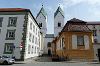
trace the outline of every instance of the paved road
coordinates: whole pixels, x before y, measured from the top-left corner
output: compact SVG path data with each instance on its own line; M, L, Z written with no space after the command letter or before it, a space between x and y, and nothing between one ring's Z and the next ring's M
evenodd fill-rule
M6 66L100 66L100 63L96 62L83 62L75 61L71 61L57 62L51 62L50 57L40 57L35 60L37 61L33 60L29 60L24 62L16 62L15 64L11 65L3 65ZM0 64L0 66L1 66L1 65Z
M11 65L4 65L7 66L100 66L100 64L92 63L80 62L32 62L34 63L30 62L32 63L18 63Z

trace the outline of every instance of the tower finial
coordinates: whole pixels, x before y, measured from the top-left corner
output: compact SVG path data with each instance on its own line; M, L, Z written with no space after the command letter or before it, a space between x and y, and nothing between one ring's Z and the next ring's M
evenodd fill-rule
M60 2L59 5L60 7Z
M42 6L43 8L43 4L42 2Z

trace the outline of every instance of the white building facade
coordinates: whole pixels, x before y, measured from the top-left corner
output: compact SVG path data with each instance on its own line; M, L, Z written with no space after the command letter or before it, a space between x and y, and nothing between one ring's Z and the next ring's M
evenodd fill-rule
M19 60L23 60L33 57L39 56L39 51L43 49L40 48L40 45L43 43L41 42L42 36L41 38L42 34L40 33L40 29L34 17L30 11L29 9L15 8L3 8L5 9L0 9L0 55L5 55L10 57L15 56L16 59Z
M48 47L48 43L49 45L51 41L52 43L53 38L57 36L62 29L64 25L64 14L61 8L59 7L61 6L59 6L54 14L54 34L47 34L47 14L44 9L42 5L42 7L36 17L36 19L38 23L39 27L40 25L41 31L42 33L43 31L45 41L44 39L44 54L48 54L52 52L51 51L49 47L51 46Z
M43 5L36 17L36 19L40 28L41 28L41 29L42 34L43 32L44 38L47 32L47 15L43 7Z
M52 54L51 49L51 42L53 41L54 35L55 34L46 34L45 39L44 37L45 40L44 45L45 43L44 50L44 54L52 55L50 54Z
M54 37L58 36L59 35L59 31L60 33L61 31L64 26L64 14L60 6L59 6L54 14Z
M94 59L97 60L98 58L97 54L98 56L98 49L100 49L100 22L87 22L87 24L90 30L91 29L93 32L93 40L94 38L93 42L94 54Z

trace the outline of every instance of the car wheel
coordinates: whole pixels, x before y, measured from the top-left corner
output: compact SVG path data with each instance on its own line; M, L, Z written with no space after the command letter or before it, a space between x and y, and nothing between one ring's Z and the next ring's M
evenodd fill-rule
M4 61L3 64L8 64L8 62L6 61Z

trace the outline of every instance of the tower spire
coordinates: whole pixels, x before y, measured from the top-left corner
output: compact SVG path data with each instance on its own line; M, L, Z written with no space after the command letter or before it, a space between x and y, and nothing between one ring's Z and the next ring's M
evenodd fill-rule
M43 4L42 2L42 6L43 8Z

